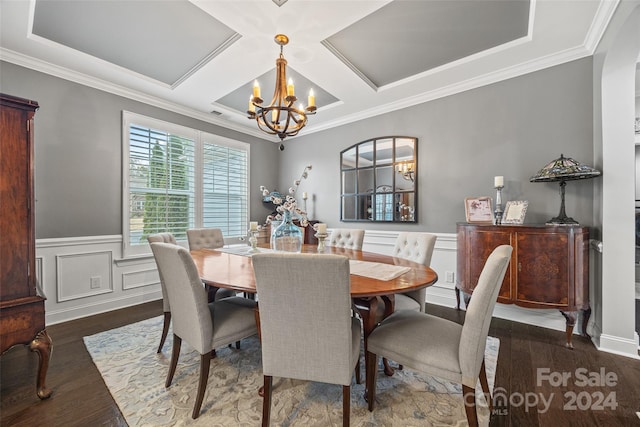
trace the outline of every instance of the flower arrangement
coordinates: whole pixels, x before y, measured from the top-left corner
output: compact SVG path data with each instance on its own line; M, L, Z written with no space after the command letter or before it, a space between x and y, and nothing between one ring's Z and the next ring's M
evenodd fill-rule
M276 215L272 214L268 216L266 222L269 223L272 221L281 221L284 219L285 211L289 212L292 216L294 215L298 217L300 221L300 226L305 227L308 225L307 213L297 206L297 201L294 196L302 180L308 178L308 172L312 169L312 165L307 165L304 169L299 179L295 180L292 187L289 188L288 193L284 198L280 194L275 195L268 190L265 186L261 186L260 189L264 197L271 196L271 201L276 207Z

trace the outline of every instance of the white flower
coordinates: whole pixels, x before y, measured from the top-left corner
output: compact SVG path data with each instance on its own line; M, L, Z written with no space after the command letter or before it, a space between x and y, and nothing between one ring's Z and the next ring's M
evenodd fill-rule
M308 171L312 169L312 165L307 165L303 171L299 179L298 179L293 182L293 186L288 189L288 194L283 197L281 195L280 197L272 193L264 186L260 186L260 190L264 197L269 196L271 197L271 201L276 207L277 214L272 214L267 217L266 222L269 223L274 220L282 220L284 211L288 211L299 216L301 226L307 226L308 222L305 211L304 211L297 206L297 201L294 196L294 195L302 180L308 178Z

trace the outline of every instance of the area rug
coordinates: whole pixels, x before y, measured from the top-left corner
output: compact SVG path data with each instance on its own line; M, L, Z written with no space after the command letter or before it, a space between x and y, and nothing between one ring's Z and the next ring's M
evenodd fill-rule
M260 343L256 337L242 340L241 349L223 348L217 351L218 356L212 362L207 389L199 418L194 421L191 417L199 372L199 354L184 341L172 386L164 388L172 343L171 331L161 354L156 354L163 318L158 317L83 338L85 344L106 384L127 422L131 426L260 426L263 401L257 391L262 384ZM369 412L364 398L364 384L351 384L351 426L462 426L467 425L460 386L405 368L390 378L379 372L377 386L377 401L373 412ZM271 426L338 426L342 424L342 386L274 378ZM488 337L485 360L489 386L493 388L499 345L499 339ZM480 425L488 425L489 411L482 396L477 397ZM476 393L480 396L481 390L479 384Z

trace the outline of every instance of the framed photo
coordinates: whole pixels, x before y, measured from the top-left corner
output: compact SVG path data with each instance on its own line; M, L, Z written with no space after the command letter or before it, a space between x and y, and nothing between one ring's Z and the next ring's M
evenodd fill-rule
M475 197L465 198L465 207L466 221L470 223L480 223L493 224L493 214L491 198L486 196L482 197Z
M505 210L502 221L503 224L523 224L527 209L528 205L528 201L508 201L505 206Z

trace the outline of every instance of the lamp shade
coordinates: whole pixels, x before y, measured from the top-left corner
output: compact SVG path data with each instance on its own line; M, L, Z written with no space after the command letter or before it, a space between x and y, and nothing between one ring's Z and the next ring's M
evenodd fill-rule
M551 182L572 180L593 178L599 176L601 172L589 166L584 165L573 159L568 157L564 157L562 153L561 156L546 165L530 178L530 182Z
M565 191L566 181L592 178L600 176L601 172L589 166L583 165L571 158L562 155L546 165L530 178L530 182L560 182L561 198L561 205L559 215L553 218L546 223L549 225L576 225L579 223L572 218L567 216L565 212Z

